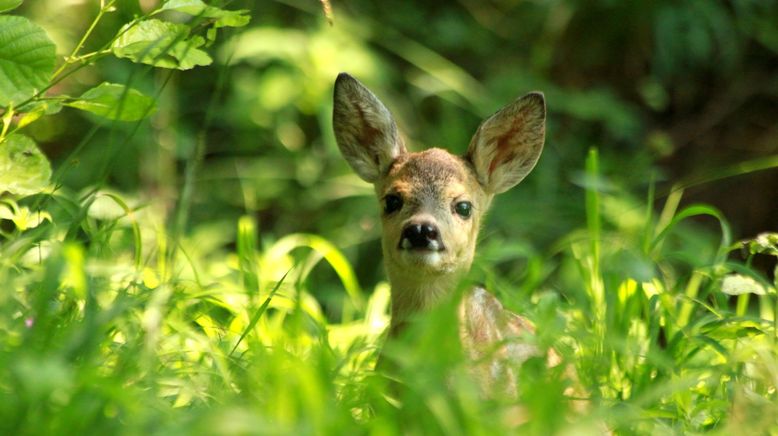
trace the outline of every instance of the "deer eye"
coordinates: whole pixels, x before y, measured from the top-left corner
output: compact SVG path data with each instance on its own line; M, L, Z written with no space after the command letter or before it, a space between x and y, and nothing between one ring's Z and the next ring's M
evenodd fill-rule
M384 207L384 211L387 215L397 211L401 209L403 205L403 199L397 195L390 194L385 196L384 200L385 204Z
M455 204L454 208L455 212L463 218L470 218L472 211L472 203L468 201L460 201Z

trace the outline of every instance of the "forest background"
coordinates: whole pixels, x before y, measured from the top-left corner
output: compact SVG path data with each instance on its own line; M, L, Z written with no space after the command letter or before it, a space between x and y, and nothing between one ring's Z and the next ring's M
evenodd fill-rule
M12 433L88 430L258 432L429 431L473 433L501 428L496 409L474 400L472 385L447 387L438 374L457 364L430 350L448 321L438 318L399 361L411 376L410 389L398 403L385 401L385 382L370 371L387 319L387 291L380 255L378 205L370 187L352 174L337 150L331 126L332 88L336 74L345 70L367 84L390 108L412 149L440 146L462 153L481 120L514 98L534 89L545 92L548 108L547 144L537 168L520 186L497 198L484 228L472 279L484 282L511 308L537 322L541 346L558 348L578 368L593 404L590 416L573 418L563 398L563 376L538 364L527 370L519 401L531 411L527 431L597 428L601 419L618 431L725 431L733 426L775 430L777 362L775 320L778 201L778 2L757 0L660 2L475 0L410 2L223 1L206 4L197 0L1 0L0 67L10 85L0 85L4 143L0 143L0 215L0 342L1 391L0 420ZM43 61L43 83L26 90L9 70L28 61L15 48L11 25L44 30L55 62Z

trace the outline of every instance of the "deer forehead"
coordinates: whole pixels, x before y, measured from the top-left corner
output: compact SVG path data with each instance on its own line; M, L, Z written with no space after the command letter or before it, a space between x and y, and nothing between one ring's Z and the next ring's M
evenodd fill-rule
M399 193L408 201L419 203L429 201L439 202L448 201L461 197L476 197L484 194L482 189L471 166L461 158L441 149L434 148L416 153L407 153L400 156L393 162L382 184L381 194Z

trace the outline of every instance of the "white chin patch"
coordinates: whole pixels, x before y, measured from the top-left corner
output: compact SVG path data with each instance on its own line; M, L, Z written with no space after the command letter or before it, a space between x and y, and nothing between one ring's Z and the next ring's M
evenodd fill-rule
M401 250L401 259L411 265L422 265L430 267L434 267L440 264L442 259L439 251L427 250L409 250Z

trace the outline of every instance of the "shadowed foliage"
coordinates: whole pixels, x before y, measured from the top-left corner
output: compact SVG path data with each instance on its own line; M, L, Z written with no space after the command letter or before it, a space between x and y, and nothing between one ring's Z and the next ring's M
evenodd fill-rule
M775 379L778 373L776 267L778 96L778 1L753 0L664 2L460 0L456 2L115 0L0 0L0 371L0 433L5 434L312 434L401 434L602 433L605 426L617 434L681 433L760 434L778 431ZM557 350L564 364L549 369L542 357L529 357L518 370L516 399L482 399L467 370L454 326L454 302L430 313L383 352L393 371L373 371L389 319L389 291L380 259L380 208L371 189L341 158L331 126L333 82L343 70L362 80L391 110L404 145L412 152L439 145L463 156L480 122L521 94L542 90L547 107L546 146L533 172L517 187L497 197L483 227L469 283L483 283L508 308L532 320L536 328L533 347ZM570 399L566 365L576 368L586 411Z

